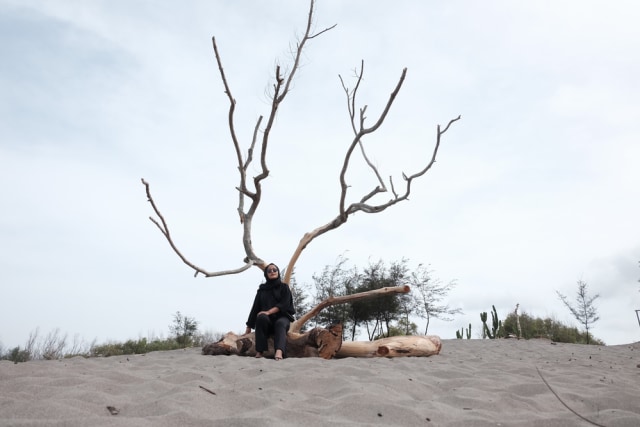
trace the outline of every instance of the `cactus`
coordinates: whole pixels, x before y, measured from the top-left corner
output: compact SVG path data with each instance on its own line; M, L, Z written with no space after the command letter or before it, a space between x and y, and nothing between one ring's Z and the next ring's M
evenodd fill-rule
M499 337L502 331L502 322L498 318L497 312L495 307L496 306L492 305L492 327L490 332L487 322L487 312L480 313L480 317L483 324L483 338L495 339Z
M487 312L481 312L480 315L481 320L483 324L482 335L483 339L488 337L491 338L489 328L488 330L487 321Z
M463 339L463 338L466 334L466 339L470 339L471 335L471 324L469 324L469 328L466 329L462 327L460 331L456 330L456 338L459 339Z
M492 322L493 324L492 329L492 333L494 338L499 338L502 332L502 323L498 318L497 312L495 307L496 306L492 305Z

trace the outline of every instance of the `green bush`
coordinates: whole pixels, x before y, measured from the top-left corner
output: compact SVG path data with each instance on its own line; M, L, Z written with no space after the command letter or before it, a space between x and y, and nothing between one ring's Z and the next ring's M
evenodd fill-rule
M547 318L543 319L539 317L535 318L524 312L519 315L522 334L521 338L527 339L536 338L545 338L557 342L583 344L605 345L603 341L591 336L587 340L587 334L578 330L578 328L565 325L555 319ZM503 322L504 334L511 335L517 336L518 332L516 318L514 313L510 313Z
M137 340L129 340L123 343L111 343L92 347L90 356L95 357L106 357L120 355L145 354L154 351L163 351L179 349L185 347L174 339L166 339L164 340L156 339L149 342L145 337Z
M31 354L28 350L22 349L18 346L10 350L4 354L0 354L0 360L7 360L11 361L15 363L26 362L32 359Z
M169 327L171 332L175 337L176 342L180 344L183 349L194 344L194 337L196 337L198 332L198 323L193 317L183 316L178 310L174 316L173 323Z

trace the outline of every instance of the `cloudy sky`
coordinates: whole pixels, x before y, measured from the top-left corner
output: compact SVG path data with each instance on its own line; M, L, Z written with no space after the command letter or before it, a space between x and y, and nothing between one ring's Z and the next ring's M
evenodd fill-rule
M471 322L479 332L479 314L495 305L502 319L519 303L526 313L576 324L555 293L574 296L578 279L588 282L588 292L601 294L596 303L601 317L592 332L609 345L639 341L640 329L634 310L640 309L640 166L640 4L634 1L402 1L389 2L318 0L315 28L338 26L309 44L292 92L278 113L267 158L272 174L264 183L264 199L254 221L253 243L258 255L284 268L301 236L337 215L340 166L352 136L339 75L352 87L353 70L364 60L365 76L359 100L373 122L406 66L407 79L384 125L364 143L382 175L400 183L402 174L422 169L433 148L436 126L463 115L445 136L435 168L413 185L410 200L376 215L358 214L342 227L311 243L296 266L297 280L304 283L343 254L360 269L370 261L410 259L410 265L427 264L440 281L458 283L447 303L465 311L452 322L432 322L429 332L448 339ZM175 311L197 318L203 331L242 331L262 271L255 269L233 277L199 278L177 258L148 217L152 214L140 178L147 179L178 245L193 262L211 271L242 266L241 227L236 213L238 175L227 123L227 104L210 41L215 35L237 106L237 130L246 150L256 119L269 112L269 92L276 64L289 65L290 47L305 25L308 4L298 0L148 2L144 1L0 0L0 201L0 341L5 348L21 345L37 327L41 334L54 330L101 342L167 334ZM350 175L350 200L357 200L377 184L358 158Z

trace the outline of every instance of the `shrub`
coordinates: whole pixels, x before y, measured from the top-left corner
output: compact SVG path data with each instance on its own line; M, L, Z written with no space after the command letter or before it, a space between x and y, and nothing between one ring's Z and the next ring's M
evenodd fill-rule
M527 339L536 338L546 338L556 342L586 344L604 345L604 342L596 338L581 332L575 327L564 325L560 321L550 318L543 319L539 317L535 318L524 312L519 315L522 333L521 338ZM504 331L507 335L511 334L517 336L518 333L515 313L510 313L503 322Z

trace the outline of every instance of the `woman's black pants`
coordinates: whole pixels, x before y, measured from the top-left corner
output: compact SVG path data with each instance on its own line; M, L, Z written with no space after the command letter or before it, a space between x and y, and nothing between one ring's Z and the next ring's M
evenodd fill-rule
M257 316L255 331L256 349L257 352L263 352L268 350L268 337L273 334L274 338L274 350L281 349L284 355L286 351L286 337L290 326L290 322L288 318L283 316L278 318L274 321L268 316L263 314Z

